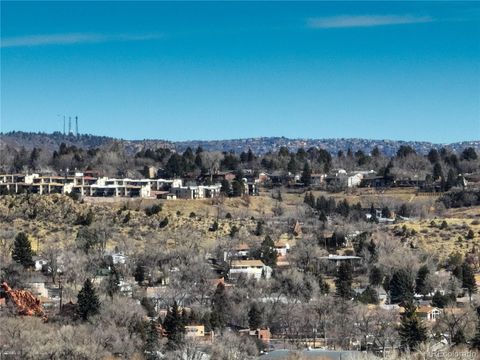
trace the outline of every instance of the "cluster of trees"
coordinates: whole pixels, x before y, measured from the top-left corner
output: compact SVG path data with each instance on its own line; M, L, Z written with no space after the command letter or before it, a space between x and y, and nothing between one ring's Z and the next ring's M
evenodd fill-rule
M480 205L480 190L460 190L458 191L454 191L443 194L439 201L447 208L454 208L465 207L476 206Z
M306 192L304 198L304 203L308 205L319 213L319 219L324 222L326 221L327 217L336 214L345 218L350 218L357 221L365 218L362 212L362 208L360 203L351 206L345 198L337 203L335 199L331 197L326 198L325 196L321 195L316 199L312 192Z

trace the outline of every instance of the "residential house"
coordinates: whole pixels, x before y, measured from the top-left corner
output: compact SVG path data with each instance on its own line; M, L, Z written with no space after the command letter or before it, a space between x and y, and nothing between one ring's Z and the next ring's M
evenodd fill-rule
M179 199L193 199L214 198L220 195L221 188L221 184L216 184L214 185L202 185L186 186L172 187L170 191Z
M332 185L351 188L360 186L362 181L364 177L374 175L375 171L372 170L368 171L355 171L348 173L343 169L337 169L334 173L329 175L325 177L325 181L328 185Z
M32 279L31 281L26 284L28 289L32 292L33 295L37 297L48 298L48 290L43 279Z
M259 328L257 329L242 329L238 331L240 335L249 336L261 340L264 344L268 345L270 343L271 337L271 333L269 329L270 328Z
M128 258L127 256L122 253L115 253L111 255L113 264L115 265L120 264L125 264Z
M442 312L441 309L435 307L427 306L419 306L416 311L419 317L419 318L423 319L427 321L436 321L440 316Z
M320 259L327 260L333 262L338 266L343 262L349 262L353 264L351 265L354 265L358 262L360 262L362 258L357 256L345 255L341 255L330 254L327 256L323 256L318 258Z
M186 325L185 328L185 336L187 337L194 338L201 337L205 336L205 329L204 325Z
M278 239L274 244L275 249L277 252L278 256L286 256L287 254L290 250L290 246L286 240L284 239Z
M251 248L248 244L244 243L241 243L236 246L229 252L225 252L224 255L224 261L228 261L228 259L235 259L240 260L238 259L244 260L248 259L250 252Z
M327 175L325 174L313 173L315 174L311 174L311 178L310 181L311 186L319 186L323 184L325 179Z
M261 279L263 277L267 279L271 278L272 269L264 264L261 260L233 260L230 265L229 276L231 278L235 278L242 275L253 278L257 280Z

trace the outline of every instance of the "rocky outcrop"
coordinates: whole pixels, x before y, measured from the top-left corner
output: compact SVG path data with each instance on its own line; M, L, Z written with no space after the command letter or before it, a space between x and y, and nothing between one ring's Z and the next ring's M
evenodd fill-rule
M24 290L14 290L5 282L1 285L6 293L8 298L15 306L19 315L33 316L37 316L41 317L45 320L47 319L46 315L41 304L40 300L33 295L30 291Z

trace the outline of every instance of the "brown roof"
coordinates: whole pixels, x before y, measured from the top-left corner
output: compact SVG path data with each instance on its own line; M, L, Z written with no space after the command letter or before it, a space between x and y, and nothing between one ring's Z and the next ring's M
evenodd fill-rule
M419 306L416 311L418 312L416 313L429 313L438 308L434 307L428 306Z
M231 267L239 267L244 266L253 267L264 266L263 262L260 260L233 260L231 264Z
M251 247L247 244L245 243L241 243L237 245L234 250L239 251L245 250L249 250L250 248Z

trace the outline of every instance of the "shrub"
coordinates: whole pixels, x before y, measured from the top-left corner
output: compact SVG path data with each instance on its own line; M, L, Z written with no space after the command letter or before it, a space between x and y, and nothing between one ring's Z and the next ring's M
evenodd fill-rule
M217 231L219 226L217 221L216 221L210 226L209 231L211 231L212 232Z
M90 226L93 221L94 216L92 211L91 210L85 215L80 215L78 216L76 222L75 220L75 225L77 225Z
M196 216L195 212L191 212L189 216L191 218L195 218Z
M145 213L147 216L151 216L158 213L162 210L162 206L159 204L155 204L150 207L145 208Z
M74 192L71 192L67 194L72 200L76 201L80 200L80 195L78 193Z
M166 227L168 225L169 221L167 217L166 217L159 223L159 227L162 228Z
M474 239L475 235L472 229L470 229L467 234L466 238L470 240L473 239Z
M234 224L231 228L229 236L233 238L234 237L237 232L238 234L239 228L235 225Z

